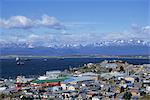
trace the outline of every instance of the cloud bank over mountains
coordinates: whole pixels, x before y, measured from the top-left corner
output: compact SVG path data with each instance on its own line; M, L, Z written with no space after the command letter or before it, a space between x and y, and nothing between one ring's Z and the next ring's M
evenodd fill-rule
M104 36L103 39L108 40L109 39L113 39L111 40L116 39L139 39L147 41L149 41L150 35L150 26L141 26L134 24L132 25L131 26L130 32L129 30L128 30L120 32L114 33L109 33Z
M118 40L126 40L137 39L150 42L149 41L150 35L150 26L140 26L136 24L131 25L131 29L120 32L107 32L103 33L99 32L100 33L94 33L95 30L92 30L88 32L84 31L86 32L81 33L81 31L88 30L89 27L86 25L90 25L90 23L86 24L81 23L76 24L74 23L70 23L69 25L59 21L57 18L46 15L42 15L40 19L32 19L25 16L13 16L7 19L1 18L0 19L0 30L2 31L0 37L0 43L12 43L10 42L19 43L28 43L35 46L45 46L49 47L53 45L58 45L56 44L63 45L65 44L70 45L77 45L81 44L84 45L99 42L103 41ZM83 26L84 27L83 29L81 28L79 29L79 26ZM94 23L94 25L100 25L96 23L97 24ZM78 30L78 31L73 32L75 31L73 30ZM46 32L44 31L47 30ZM71 29L70 27L71 25Z

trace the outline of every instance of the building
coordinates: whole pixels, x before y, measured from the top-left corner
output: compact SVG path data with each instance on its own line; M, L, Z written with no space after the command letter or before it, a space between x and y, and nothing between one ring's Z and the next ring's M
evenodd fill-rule
M47 71L46 73L46 77L50 78L48 79L53 79L57 78L61 75L61 71Z

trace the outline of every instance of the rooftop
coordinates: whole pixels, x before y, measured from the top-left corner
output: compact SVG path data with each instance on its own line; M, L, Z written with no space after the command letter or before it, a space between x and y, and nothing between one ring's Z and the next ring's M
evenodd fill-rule
M32 83L36 83L39 84L43 83L47 83L60 82L64 81L64 80L68 78L64 77L63 78L53 79L40 80L36 80L32 81Z

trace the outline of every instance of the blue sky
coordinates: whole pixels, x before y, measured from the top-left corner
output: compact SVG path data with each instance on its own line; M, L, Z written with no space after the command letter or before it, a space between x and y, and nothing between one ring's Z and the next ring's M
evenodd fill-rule
M28 36L24 37L24 35L35 35L35 37L38 37L38 35L48 36L54 38L49 38L52 43L54 40L62 39L65 43L70 42L65 38L68 38L63 36L64 34L67 35L71 34L73 36L69 36L69 38L69 39L73 39L75 41L80 41L84 36L86 42L90 39L96 39L94 40L98 42L99 38L105 35L106 39L110 39L110 36L114 36L116 34L120 36L127 36L132 33L131 38L136 38L135 34L139 34L139 38L141 34L149 35L149 0L1 0L1 25L0 31L1 29L1 34L5 34L1 38L1 40L7 37L11 36L15 36L14 33L17 33L18 36L20 36L19 39L28 38ZM13 19L19 20L15 16L22 16L21 18L25 20L27 18L31 20L37 20L34 24L36 23L37 25L33 27L33 25L26 23L27 26L20 27L12 25L7 25L10 24L15 21ZM50 17L51 18L51 19L50 23L48 27L42 22L42 17L42 16L47 16L43 18L43 21L46 18ZM78 40L76 40L72 37L81 38ZM13 17L10 21L10 23L7 21ZM40 25L39 23L39 19L40 21L41 19ZM147 38L142 36L141 38ZM52 23L51 21L55 22L56 23ZM41 39L42 42L45 41ZM52 17L56 18L54 19L52 18L51 17ZM146 28L146 33L145 30L145 26ZM144 32L142 32L143 30L144 28ZM62 38L60 39L60 37L64 37ZM21 24L20 22L19 25ZM56 38L59 37L58 39Z

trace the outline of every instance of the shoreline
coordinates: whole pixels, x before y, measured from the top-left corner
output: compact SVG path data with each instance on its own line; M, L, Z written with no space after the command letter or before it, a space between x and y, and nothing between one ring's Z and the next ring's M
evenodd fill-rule
M24 58L31 58L35 59L44 58L50 58L48 59L53 58L57 58L55 59L59 58L57 59L68 58L110 58L123 59L121 58L130 59L150 59L150 55L134 55L128 56L128 55L114 56L108 56L94 55L75 55L71 56L73 55L61 56L33 56L19 55L8 55L6 56L0 56L0 59L12 59L17 57Z

